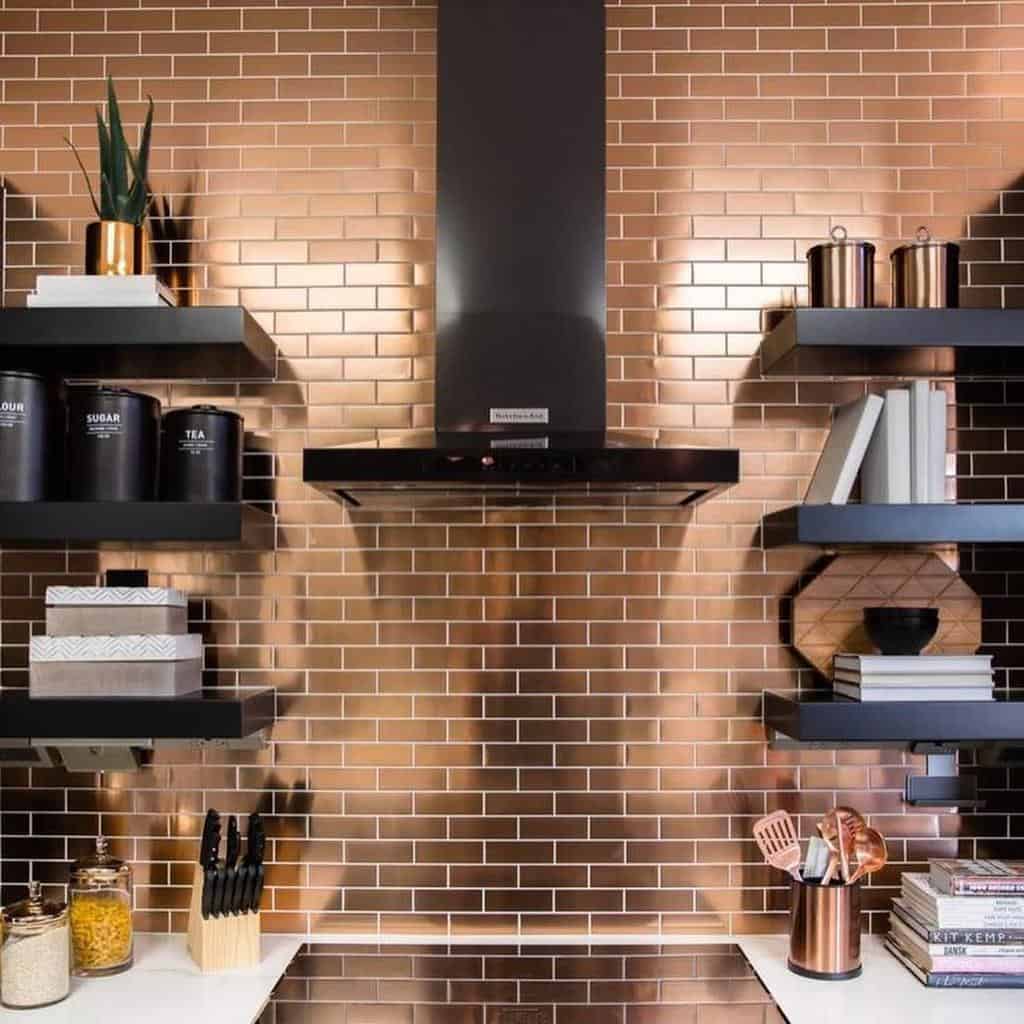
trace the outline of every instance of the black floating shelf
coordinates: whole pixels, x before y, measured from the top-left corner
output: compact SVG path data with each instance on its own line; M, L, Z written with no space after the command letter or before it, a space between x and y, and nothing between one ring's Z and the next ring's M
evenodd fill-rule
M33 699L23 692L8 692L0 696L0 738L45 741L79 739L115 740L122 739L229 740L246 738L271 725L275 716L275 691L271 689L232 691L214 691L174 698L95 698Z
M1024 543L1024 504L826 505L793 506L765 516L763 522L763 538L765 546L814 545L825 547L852 545L975 543L1013 544Z
M802 694L765 691L764 696L764 725L794 741L820 744L841 743L935 743L952 745L1024 740L1024 698L974 702L858 702L824 691Z
M273 379L275 371L276 346L255 319L243 307L106 307L102 308L62 308L0 309L0 369L22 369L48 374L57 372L65 379Z
M1024 376L1024 309L820 309L802 308L786 313L765 338L761 351L762 372L768 376L872 376L939 376Z
M120 502L88 502L54 501L50 502L0 502L0 543L16 545L45 543L122 544L132 543L180 547L218 545L271 548L274 544L275 520L272 515L249 505L234 503Z

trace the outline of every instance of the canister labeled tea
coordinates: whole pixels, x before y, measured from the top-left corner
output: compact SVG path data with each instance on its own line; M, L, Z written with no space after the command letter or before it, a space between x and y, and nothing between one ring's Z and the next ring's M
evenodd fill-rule
M239 414L207 405L200 405L186 409L172 410L165 415L163 425L162 462L163 483L161 492L164 500L188 502L239 502L242 496L242 473L244 422Z
M147 501L156 499L159 448L158 440L160 404L155 398L123 389L106 387L76 387L69 390L68 446L70 469L69 498L81 501Z

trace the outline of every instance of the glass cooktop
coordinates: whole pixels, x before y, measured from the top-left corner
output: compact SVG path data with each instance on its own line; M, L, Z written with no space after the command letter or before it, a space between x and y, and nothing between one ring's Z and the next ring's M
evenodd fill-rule
M294 960L278 987L261 1024L784 1024L784 1019L736 945L725 943L695 946L588 946L584 945L506 946L395 946L309 945Z

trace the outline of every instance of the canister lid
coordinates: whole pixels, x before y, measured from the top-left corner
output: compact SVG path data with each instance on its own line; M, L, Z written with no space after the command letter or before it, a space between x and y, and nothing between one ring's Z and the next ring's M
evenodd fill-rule
M848 247L856 247L873 252L875 247L871 242L855 239L850 239L846 228L842 225L837 225L830 230L831 241L817 244L809 249L807 255L819 251L825 251L837 248Z
M155 409L159 409L160 404L158 399L150 395L115 386L103 385L75 385L68 389L69 400L77 402L104 399L139 402L150 406Z
M242 419L241 415L233 411L206 404L200 404L189 407L170 410L165 414L165 418L188 415L218 416L234 420L241 421Z
M130 869L126 862L109 854L107 838L101 836L97 838L95 852L74 862L71 869L71 877L74 882L94 884L109 884L128 874Z
M7 370L0 370L0 379L8 378L21 379L26 379L40 382L44 382L45 378L41 375L29 371L13 369Z
M29 883L27 898L14 903L3 909L2 917L5 930L13 928L23 931L42 931L65 920L67 916L67 906L64 902L43 900L40 881L33 881Z
M919 226L916 232L914 241L905 243L893 249L893 255L899 252L931 247L945 248L949 247L958 248L956 243L934 239L931 234L930 230L925 226Z

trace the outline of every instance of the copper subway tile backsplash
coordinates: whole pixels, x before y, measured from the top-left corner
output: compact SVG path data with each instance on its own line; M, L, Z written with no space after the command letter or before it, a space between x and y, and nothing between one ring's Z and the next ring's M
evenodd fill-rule
M112 72L134 127L151 92L157 104L152 177L157 192L197 194L193 231L200 302L247 305L279 344L276 383L141 385L169 405L211 400L241 411L263 454L246 460L249 493L279 514L276 552L0 551L0 655L5 689L27 685L27 639L43 628L43 592L49 583L92 583L107 567L147 567L156 582L189 590L191 628L206 635L206 685L275 685L280 717L263 752L156 751L140 774L70 775L58 769L3 767L2 899L18 896L30 874L55 887L98 829L137 867L139 927L179 931L204 808L265 813L270 834L266 929L434 935L784 930L783 880L761 865L749 833L754 817L781 806L798 815L804 834L831 803L859 804L885 827L895 868L871 884L867 916L880 929L900 870L936 855L1024 856L1009 794L1021 773L973 764L989 808L968 817L907 810L898 799L905 776L922 765L902 751L768 751L759 721L761 689L817 685L813 675L785 646L789 595L815 564L817 551L761 549L760 516L801 498L835 406L864 392L864 382L760 381L757 354L766 309L806 301L803 252L840 222L879 245L879 302L886 303L886 255L922 222L964 246L964 305L1024 305L1024 202L1013 122L1021 114L1019 16L1014 3L900 4L609 2L609 425L663 428L672 443L740 447L744 482L693 512L543 510L347 514L300 483L302 446L368 440L375 431L432 425L435 5L414 0L156 5L130 0L75 9L25 3L1 13L0 171L9 182L7 304L22 305L39 272L78 272L89 203L63 136L71 135L94 164L93 108ZM1020 499L1022 389L1000 382L959 385L956 433L960 498ZM306 955L289 978L317 998L377 998L336 987L388 975L423 986L438 978L483 985L481 958L439 959L367 948L365 957ZM1007 684L1019 670L1020 554L964 549L963 571L985 601L986 641ZM622 984L667 977L668 961L555 956L555 977L608 979L609 1019L655 1019L653 1006L624 1015ZM706 991L690 956L666 1001L688 1006ZM748 979L728 982L760 1021L759 996ZM283 994L277 1020L300 1019Z

